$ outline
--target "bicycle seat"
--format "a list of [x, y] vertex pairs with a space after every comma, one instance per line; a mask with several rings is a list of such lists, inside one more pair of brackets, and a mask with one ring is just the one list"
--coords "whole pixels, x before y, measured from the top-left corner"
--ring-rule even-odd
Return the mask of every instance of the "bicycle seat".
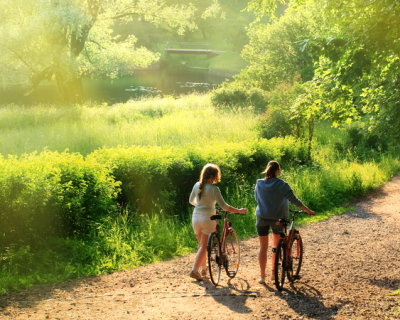
[[279, 219], [280, 224], [289, 224], [290, 222], [290, 220], [286, 219]]
[[210, 217], [210, 220], [218, 220], [222, 219], [222, 216], [220, 215], [214, 215]]

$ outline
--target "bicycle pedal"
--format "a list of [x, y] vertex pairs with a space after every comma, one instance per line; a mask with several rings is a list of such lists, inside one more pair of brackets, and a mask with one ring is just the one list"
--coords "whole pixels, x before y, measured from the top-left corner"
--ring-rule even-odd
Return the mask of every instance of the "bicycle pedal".
[[295, 275], [292, 277], [296, 280], [302, 279], [301, 278], [301, 276], [299, 275]]

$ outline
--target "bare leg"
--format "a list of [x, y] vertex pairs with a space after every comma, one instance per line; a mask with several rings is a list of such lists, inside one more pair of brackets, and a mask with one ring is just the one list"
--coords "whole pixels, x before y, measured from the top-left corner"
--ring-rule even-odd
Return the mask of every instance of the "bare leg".
[[268, 235], [264, 236], [259, 236], [260, 245], [259, 256], [259, 262], [261, 274], [261, 278], [264, 279], [265, 279], [265, 272], [267, 261], [268, 241]]
[[[277, 248], [277, 245], [281, 237], [280, 238], [280, 234], [273, 234], [273, 248]], [[276, 255], [273, 251], [272, 256], [272, 274], [274, 274], [274, 269], [275, 255]]]
[[195, 271], [198, 271], [199, 268], [206, 265], [206, 258], [208, 239], [208, 235], [201, 233], [197, 234], [196, 235], [198, 242], [198, 251], [196, 257], [195, 256], [194, 267]]

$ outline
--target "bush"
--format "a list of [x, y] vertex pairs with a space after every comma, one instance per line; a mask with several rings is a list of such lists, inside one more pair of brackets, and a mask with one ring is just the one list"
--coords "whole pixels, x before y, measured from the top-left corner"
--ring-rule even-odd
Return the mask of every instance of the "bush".
[[198, 180], [201, 169], [206, 163], [215, 163], [220, 166], [223, 177], [220, 186], [222, 190], [241, 180], [245, 180], [262, 170], [270, 160], [275, 159], [288, 166], [305, 161], [306, 151], [301, 143], [292, 138], [284, 139], [280, 138], [269, 141], [263, 139], [251, 141], [245, 144], [229, 143], [222, 143], [218, 145], [210, 145], [206, 147], [195, 146], [190, 151], [181, 148], [143, 147], [131, 147], [103, 148], [92, 153], [88, 158], [108, 167], [117, 181], [121, 183], [121, 191], [118, 197], [118, 203], [123, 206], [129, 205], [135, 211], [148, 213], [161, 211], [168, 214], [181, 216], [187, 212], [189, 194], [194, 184]]
[[269, 106], [267, 111], [260, 119], [257, 125], [257, 128], [261, 137], [269, 139], [275, 137], [293, 136], [297, 138], [304, 138], [304, 125], [306, 122], [303, 118], [295, 117], [291, 109], [295, 101], [299, 95], [305, 91], [301, 84], [296, 83], [297, 78], [294, 78], [294, 85], [288, 84], [282, 84], [269, 93]]
[[344, 142], [335, 142], [335, 147], [339, 152], [343, 152], [346, 148], [357, 149], [361, 149], [365, 148], [370, 149], [376, 149], [382, 151], [387, 150], [388, 146], [388, 141], [381, 136], [374, 132], [370, 133], [364, 126], [362, 123], [357, 122], [347, 126], [344, 130], [346, 134], [346, 138]]
[[263, 90], [255, 87], [245, 87], [244, 84], [239, 83], [235, 82], [230, 83], [224, 82], [219, 88], [212, 91], [211, 94], [211, 102], [214, 106], [218, 107], [225, 106], [231, 107], [246, 106], [253, 106], [256, 113], [262, 113], [266, 111], [267, 101], [267, 96]]
[[107, 168], [103, 165], [83, 159], [81, 155], [75, 154], [51, 152], [45, 151], [39, 155], [33, 154], [16, 157], [11, 156], [7, 159], [0, 158], [0, 205], [2, 209], [0, 214], [2, 223], [0, 225], [0, 248], [10, 243], [25, 243], [33, 244], [48, 237], [59, 236], [69, 236], [82, 233], [87, 233], [92, 222], [102, 217], [116, 212], [115, 200], [119, 184], [115, 182]]

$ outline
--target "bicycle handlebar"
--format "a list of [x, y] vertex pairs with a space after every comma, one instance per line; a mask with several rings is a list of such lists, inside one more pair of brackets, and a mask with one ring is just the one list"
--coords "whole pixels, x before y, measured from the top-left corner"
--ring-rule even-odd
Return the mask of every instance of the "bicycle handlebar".
[[305, 211], [303, 210], [291, 210], [289, 209], [290, 212], [295, 213], [305, 213]]
[[220, 209], [216, 209], [216, 214], [219, 215], [221, 213], [225, 213], [227, 215], [232, 214], [245, 215], [245, 213], [236, 213], [230, 212]]

